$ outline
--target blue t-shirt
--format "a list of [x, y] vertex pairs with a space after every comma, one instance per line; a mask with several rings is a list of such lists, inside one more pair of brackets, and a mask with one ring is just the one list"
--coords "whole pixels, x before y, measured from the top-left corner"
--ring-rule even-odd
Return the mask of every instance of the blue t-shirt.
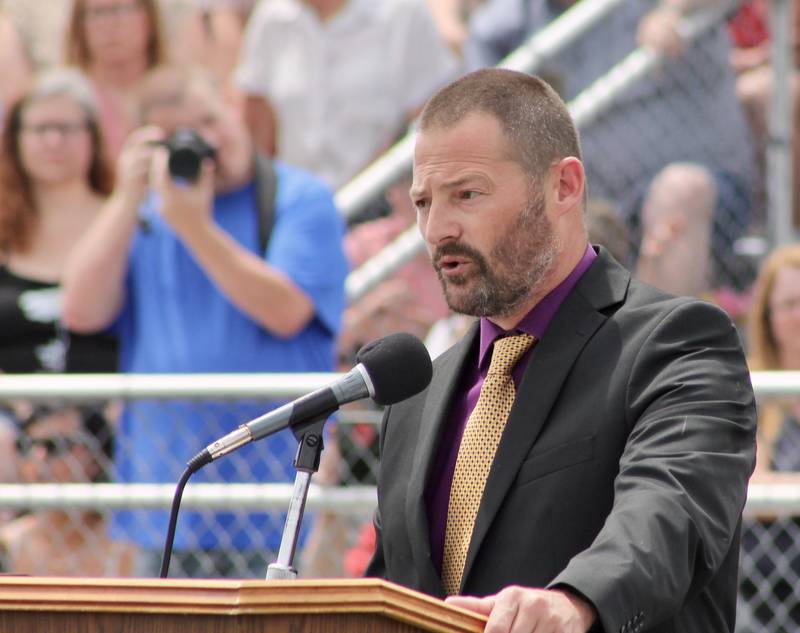
[[[326, 372], [334, 369], [335, 342], [345, 304], [344, 283], [348, 267], [342, 246], [344, 226], [326, 186], [308, 173], [276, 162], [278, 181], [273, 229], [264, 259], [289, 277], [312, 300], [316, 314], [296, 337], [276, 338], [236, 308], [219, 291], [158, 213], [158, 200], [151, 195], [140, 210], [142, 225], [132, 244], [127, 284], [127, 300], [116, 326], [120, 336], [121, 371], [132, 373], [252, 372]], [[219, 436], [274, 407], [276, 403], [253, 403], [145, 401], [128, 404], [121, 419], [115, 457], [116, 477], [119, 482], [176, 482], [188, 460]], [[181, 512], [175, 547], [277, 548], [282, 526], [274, 517], [250, 515], [240, 524], [233, 514]], [[264, 482], [287, 481], [294, 476], [292, 461], [298, 443], [287, 430], [208, 465], [192, 477], [192, 481], [221, 482]], [[254, 253], [259, 252], [257, 191], [254, 182], [240, 189], [215, 198], [214, 221], [240, 244]], [[114, 516], [113, 533], [148, 547], [161, 547], [166, 530], [166, 512], [133, 513], [121, 512]]]

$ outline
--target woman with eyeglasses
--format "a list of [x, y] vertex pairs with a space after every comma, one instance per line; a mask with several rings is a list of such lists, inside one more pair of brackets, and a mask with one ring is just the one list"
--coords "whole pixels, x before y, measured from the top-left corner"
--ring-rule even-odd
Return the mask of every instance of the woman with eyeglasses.
[[108, 157], [115, 161], [129, 132], [139, 125], [138, 92], [146, 72], [167, 60], [162, 22], [157, 0], [74, 0], [66, 23], [64, 62], [68, 65], [78, 67], [90, 78], [99, 107], [102, 132]]
[[[742, 540], [743, 547], [740, 578], [745, 605], [751, 610], [739, 620], [749, 621], [750, 629], [765, 633], [800, 630], [800, 595], [797, 591], [796, 578], [800, 576], [800, 517], [777, 518], [770, 516], [760, 516], [745, 522]], [[751, 370], [800, 370], [800, 244], [792, 244], [773, 251], [761, 265], [749, 314], [749, 365]], [[752, 482], [765, 483], [791, 480], [796, 483], [800, 465], [800, 396], [795, 395], [781, 400], [765, 400], [759, 403], [759, 419], [756, 468]]]
[[[41, 509], [21, 516], [0, 527], [0, 564], [3, 570], [19, 574], [55, 576], [130, 576], [133, 571], [135, 548], [129, 543], [108, 540], [105, 517], [99, 512], [87, 510]], [[111, 430], [105, 418], [95, 412], [78, 408], [59, 408], [37, 407], [24, 422], [17, 443], [21, 480], [27, 483], [81, 483], [106, 481], [107, 465], [111, 457]]]
[[111, 190], [112, 179], [102, 155], [97, 113], [90, 86], [78, 71], [62, 69], [43, 74], [8, 112], [0, 139], [0, 324], [0, 371], [8, 373], [57, 372], [116, 372], [116, 343], [106, 335], [83, 336], [72, 334], [60, 326], [60, 276], [70, 250], [100, 210]]
[[[85, 336], [69, 332], [60, 325], [60, 277], [67, 256], [81, 234], [96, 217], [110, 192], [113, 178], [102, 156], [97, 110], [89, 83], [77, 70], [59, 69], [40, 75], [8, 112], [0, 138], [0, 327], [0, 373], [71, 372], [114, 372], [118, 368], [116, 339], [104, 334]], [[73, 451], [71, 444], [72, 431], [60, 437], [54, 429], [51, 442], [26, 442], [32, 435], [25, 421], [43, 417], [31, 402], [2, 403], [0, 431], [0, 461], [3, 480], [25, 477], [12, 442], [15, 434], [21, 448], [30, 444], [31, 450], [24, 453], [41, 464], [60, 465], [61, 471], [53, 471], [55, 481], [62, 480], [67, 463], [53, 460]], [[84, 436], [99, 419], [105, 423], [103, 411], [62, 404], [52, 415], [81, 422]], [[99, 450], [91, 468], [106, 468], [108, 461]], [[110, 446], [111, 436], [94, 438], [98, 446]], [[13, 567], [5, 571], [23, 572]]]
[[[800, 244], [793, 244], [774, 250], [761, 266], [749, 318], [749, 363], [751, 370], [800, 370]], [[760, 406], [759, 441], [756, 471], [800, 471], [800, 396], [778, 401], [767, 401]]]

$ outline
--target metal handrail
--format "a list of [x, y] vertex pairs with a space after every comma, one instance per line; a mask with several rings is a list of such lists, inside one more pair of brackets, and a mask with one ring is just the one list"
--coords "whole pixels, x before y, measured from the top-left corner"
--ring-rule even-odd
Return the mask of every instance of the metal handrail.
[[[0, 374], [0, 401], [18, 398], [36, 401], [57, 399], [69, 401], [92, 399], [151, 399], [156, 400], [199, 399], [236, 400], [251, 399], [264, 400], [296, 397], [327, 385], [345, 375], [340, 373], [225, 373], [217, 374]], [[800, 371], [758, 371], [750, 374], [757, 398], [800, 396]]]
[[[584, 127], [611, 105], [618, 94], [657, 69], [664, 58], [663, 53], [639, 47], [578, 95], [567, 105], [577, 128]], [[346, 283], [346, 294], [349, 302], [355, 303], [424, 249], [424, 242], [413, 224], [380, 252], [349, 274]], [[738, 0], [732, 0], [720, 6], [701, 11], [683, 19], [680, 26], [682, 36], [689, 43], [723, 20], [728, 13], [739, 4]], [[537, 51], [542, 47], [534, 37], [530, 43], [522, 48], [532, 48]], [[409, 145], [409, 168], [410, 164], [410, 154], [413, 150], [413, 139], [406, 137], [402, 142]], [[542, 31], [542, 35], [548, 32], [546, 43], [552, 46], [549, 28]], [[530, 59], [537, 62], [545, 57], [540, 51], [539, 56], [531, 55]], [[579, 23], [582, 29], [592, 24], [587, 18]], [[558, 33], [563, 26], [557, 24], [564, 16], [552, 24], [558, 27]], [[575, 11], [586, 3], [580, 2], [571, 11]], [[514, 58], [515, 53], [507, 59]]]
[[[10, 509], [30, 509], [113, 510], [133, 508], [142, 509], [169, 509], [175, 490], [175, 484], [140, 483], [130, 484], [89, 484], [48, 484], [0, 484], [0, 507]], [[284, 511], [292, 494], [293, 484], [198, 483], [189, 485], [184, 492], [181, 505], [182, 509]], [[375, 509], [376, 491], [374, 486], [329, 487], [311, 484], [306, 507], [310, 510], [326, 510], [344, 514]]]
[[768, 236], [772, 247], [790, 244], [797, 236], [793, 222], [794, 163], [792, 141], [795, 119], [794, 96], [795, 88], [792, 76], [795, 72], [794, 57], [793, 11], [792, 0], [773, 0], [770, 5], [770, 28], [772, 35], [771, 63], [773, 74], [773, 80], [770, 86], [770, 95], [766, 157], [766, 184], [768, 207]]
[[344, 375], [340, 373], [219, 373], [197, 374], [120, 374], [1, 374], [0, 379], [0, 400], [22, 398], [31, 400], [68, 399], [129, 399], [133, 398], [164, 399], [216, 399], [223, 400], [246, 399], [284, 399], [298, 396], [329, 384]]
[[[76, 510], [169, 509], [175, 486], [171, 484], [138, 484], [0, 484], [0, 508], [18, 510], [44, 510], [51, 509]], [[242, 483], [212, 484], [190, 484], [183, 495], [182, 509], [233, 511], [285, 511], [293, 492], [293, 484], [246, 484]], [[800, 473], [783, 473], [773, 481], [753, 481], [749, 484], [745, 515], [749, 517], [764, 515], [779, 516], [800, 516]], [[324, 511], [339, 514], [368, 513], [374, 510], [377, 500], [377, 489], [373, 486], [355, 486], [331, 487], [311, 484], [306, 508], [310, 511]]]

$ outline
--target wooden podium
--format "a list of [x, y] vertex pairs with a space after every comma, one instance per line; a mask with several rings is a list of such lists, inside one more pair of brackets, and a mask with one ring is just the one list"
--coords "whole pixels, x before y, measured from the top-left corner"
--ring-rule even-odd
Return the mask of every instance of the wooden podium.
[[267, 581], [243, 580], [117, 579], [15, 577], [0, 577], [0, 631], [51, 633], [367, 633], [375, 632], [406, 633], [429, 631], [444, 633], [481, 633], [487, 618], [446, 604], [441, 601], [394, 584], [374, 579]]

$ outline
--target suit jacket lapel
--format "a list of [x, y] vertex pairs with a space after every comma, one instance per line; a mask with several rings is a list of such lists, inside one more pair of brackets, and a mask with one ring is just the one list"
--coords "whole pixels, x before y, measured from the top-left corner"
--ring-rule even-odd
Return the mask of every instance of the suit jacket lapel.
[[537, 343], [523, 377], [517, 398], [510, 414], [489, 475], [473, 532], [462, 580], [462, 589], [478, 551], [522, 463], [530, 451], [544, 424], [573, 364], [590, 338], [606, 319], [598, 310], [623, 300], [630, 278], [630, 274], [601, 250], [598, 258], [561, 305], [542, 340]]
[[462, 369], [470, 354], [478, 332], [477, 322], [458, 343], [435, 363], [434, 373], [419, 423], [420, 427], [406, 497], [406, 520], [415, 565], [419, 572], [423, 591], [432, 595], [443, 595], [441, 580], [431, 561], [429, 521], [424, 499], [426, 483], [439, 447], [439, 442], [455, 389], [458, 387]]

